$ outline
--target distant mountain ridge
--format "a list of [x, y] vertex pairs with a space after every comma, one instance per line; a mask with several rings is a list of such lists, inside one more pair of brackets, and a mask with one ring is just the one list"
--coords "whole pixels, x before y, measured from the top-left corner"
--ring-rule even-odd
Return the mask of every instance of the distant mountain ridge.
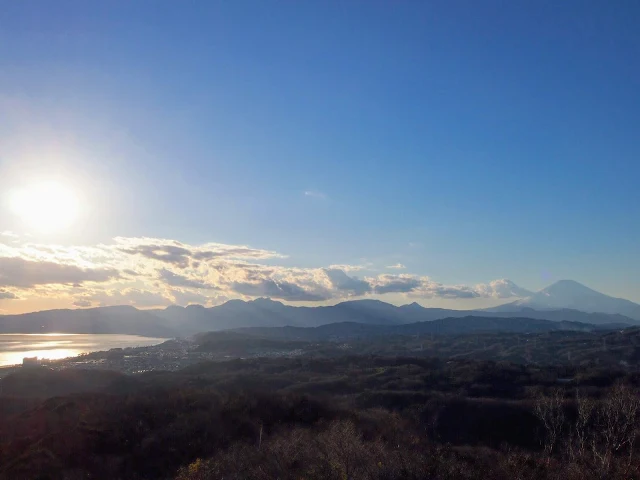
[[588, 313], [568, 309], [539, 311], [531, 309], [521, 309], [519, 313], [439, 309], [441, 308], [426, 308], [416, 304], [403, 305], [398, 307], [378, 300], [358, 300], [339, 303], [334, 306], [312, 307], [291, 307], [276, 301], [262, 298], [247, 302], [233, 300], [217, 307], [207, 308], [199, 306], [171, 307], [153, 312], [172, 325], [188, 325], [199, 331], [210, 331], [249, 327], [312, 327], [329, 324], [347, 322], [374, 325], [399, 325], [418, 322], [439, 320], [447, 318], [459, 318], [469, 316], [502, 318], [525, 317], [539, 320], [558, 321], [568, 321], [592, 324], [636, 325], [640, 323], [628, 317], [608, 314]]
[[29, 334], [42, 333], [125, 334], [167, 338], [175, 336], [175, 330], [169, 327], [155, 315], [144, 310], [139, 310], [131, 306], [109, 306], [74, 310], [66, 309], [50, 310], [18, 315], [8, 315], [0, 316], [0, 333], [25, 333]]
[[615, 324], [596, 325], [567, 321], [555, 321], [517, 317], [507, 318], [469, 315], [462, 317], [458, 317], [396, 325], [377, 325], [352, 322], [345, 322], [333, 323], [316, 327], [254, 327], [235, 329], [236, 332], [263, 338], [293, 341], [314, 341], [343, 340], [356, 338], [361, 339], [375, 336], [392, 335], [408, 336], [423, 335], [461, 335], [479, 333], [538, 333], [560, 331], [594, 332], [614, 329], [619, 326]]
[[601, 313], [622, 315], [640, 321], [640, 305], [625, 299], [613, 297], [603, 294], [572, 280], [561, 280], [528, 297], [487, 310], [491, 312], [520, 312], [522, 307], [537, 310], [570, 309], [591, 313]]
[[[637, 305], [632, 302], [603, 295], [574, 282], [564, 282], [554, 284], [526, 299], [485, 310], [453, 310], [423, 307], [416, 303], [400, 306], [396, 306], [377, 300], [368, 299], [343, 302], [333, 306], [303, 307], [290, 306], [265, 298], [259, 298], [251, 301], [231, 300], [221, 305], [209, 308], [197, 304], [185, 307], [175, 306], [153, 310], [139, 310], [130, 306], [102, 307], [73, 310], [52, 310], [19, 315], [0, 316], [0, 333], [114, 333], [164, 337], [188, 336], [200, 332], [225, 330], [249, 327], [313, 327], [344, 322], [371, 325], [400, 325], [472, 316], [509, 319], [516, 317], [557, 322], [576, 322], [584, 324], [618, 326], [640, 325], [640, 309], [637, 317], [630, 317], [614, 311], [621, 305], [633, 314]], [[588, 312], [575, 309], [581, 298], [585, 300], [588, 310], [603, 304], [608, 307], [609, 313]]]

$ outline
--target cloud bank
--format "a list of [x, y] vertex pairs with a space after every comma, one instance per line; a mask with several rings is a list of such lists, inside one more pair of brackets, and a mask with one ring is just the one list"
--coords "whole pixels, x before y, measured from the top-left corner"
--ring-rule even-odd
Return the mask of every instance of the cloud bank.
[[[185, 305], [191, 303], [214, 305], [232, 298], [248, 299], [265, 296], [289, 302], [329, 302], [352, 298], [395, 294], [414, 299], [457, 299], [527, 297], [530, 292], [505, 279], [477, 285], [448, 285], [437, 282], [428, 277], [406, 273], [376, 273], [374, 265], [331, 265], [327, 267], [305, 268], [276, 265], [274, 261], [287, 257], [277, 252], [248, 246], [211, 243], [192, 245], [169, 239], [142, 237], [116, 237], [111, 243], [85, 246], [43, 245], [4, 235], [0, 240], [0, 301], [17, 301], [42, 298], [63, 299], [68, 305], [82, 308], [94, 306], [126, 304], [141, 307], [158, 307], [173, 304]], [[396, 270], [405, 269], [405, 265], [398, 264], [379, 268]], [[357, 275], [362, 269], [373, 274], [361, 277]]]

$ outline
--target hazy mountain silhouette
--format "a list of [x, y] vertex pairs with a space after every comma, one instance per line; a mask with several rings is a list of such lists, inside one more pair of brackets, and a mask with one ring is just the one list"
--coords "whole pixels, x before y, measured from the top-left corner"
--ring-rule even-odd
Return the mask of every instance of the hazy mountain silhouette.
[[488, 310], [492, 312], [520, 312], [523, 307], [539, 310], [552, 309], [573, 309], [585, 312], [593, 312], [623, 315], [631, 318], [640, 321], [640, 305], [625, 299], [612, 297], [598, 292], [572, 280], [561, 280], [528, 297]]
[[155, 310], [150, 312], [162, 318], [173, 328], [187, 329], [191, 332], [218, 330], [257, 326], [301, 326], [306, 327], [346, 321], [369, 324], [400, 324], [409, 321], [400, 308], [377, 300], [361, 300], [345, 302], [332, 306], [308, 307], [293, 307], [265, 298], [259, 298], [248, 302], [240, 300], [231, 300], [219, 306], [208, 308], [200, 306], [177, 307], [172, 306], [162, 310]]
[[469, 316], [503, 318], [521, 317], [558, 322], [567, 321], [595, 324], [635, 325], [639, 323], [628, 317], [617, 315], [581, 312], [576, 310], [538, 310], [520, 307], [520, 313], [456, 310], [423, 307], [416, 303], [398, 307], [378, 300], [361, 300], [344, 302], [334, 306], [320, 307], [293, 307], [267, 299], [258, 299], [248, 302], [233, 300], [217, 307], [205, 308], [199, 306], [181, 307], [172, 307], [152, 312], [167, 321], [172, 328], [190, 332], [211, 331], [247, 327], [278, 327], [282, 326], [309, 327], [345, 322], [374, 325], [396, 325]]
[[385, 335], [451, 335], [495, 332], [514, 333], [537, 333], [555, 331], [572, 331], [591, 332], [611, 329], [621, 327], [615, 324], [601, 325], [596, 325], [577, 322], [563, 321], [559, 322], [547, 320], [515, 317], [511, 318], [476, 316], [468, 316], [398, 325], [377, 325], [348, 322], [333, 323], [316, 327], [253, 327], [237, 329], [237, 332], [259, 337], [283, 340], [294, 340], [317, 341], [353, 338], [362, 338]]
[[[0, 316], [0, 333], [117, 333], [164, 337], [187, 336], [200, 332], [250, 327], [315, 327], [328, 324], [348, 322], [369, 325], [399, 325], [472, 316], [509, 319], [516, 317], [557, 322], [576, 322], [600, 325], [611, 324], [623, 326], [640, 325], [640, 306], [627, 300], [612, 298], [571, 281], [561, 281], [527, 298], [491, 309], [478, 311], [426, 308], [414, 303], [398, 307], [378, 300], [369, 299], [343, 302], [333, 306], [295, 307], [265, 298], [259, 298], [251, 301], [231, 300], [221, 305], [209, 308], [198, 305], [191, 305], [187, 307], [171, 306], [164, 309], [140, 310], [130, 306], [104, 307], [75, 310], [52, 310], [20, 315]], [[619, 312], [628, 311], [628, 316]]]
[[65, 309], [43, 311], [19, 315], [10, 315], [0, 316], [0, 333], [76, 333], [127, 334], [160, 337], [173, 337], [179, 334], [176, 330], [169, 328], [164, 320], [146, 311], [137, 309], [131, 306], [112, 306], [73, 310]]

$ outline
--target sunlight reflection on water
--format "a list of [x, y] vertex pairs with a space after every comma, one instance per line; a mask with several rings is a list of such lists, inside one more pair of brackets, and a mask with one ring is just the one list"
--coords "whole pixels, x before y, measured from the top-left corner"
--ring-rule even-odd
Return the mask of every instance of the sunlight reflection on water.
[[21, 364], [24, 357], [33, 357], [44, 358], [52, 360], [55, 360], [78, 355], [83, 352], [76, 349], [56, 349], [52, 350], [22, 350], [18, 352], [4, 352], [0, 353], [0, 365], [8, 365]]
[[102, 334], [0, 334], [0, 366], [21, 364], [24, 357], [35, 357], [50, 359], [59, 359], [78, 355], [82, 353], [120, 348], [155, 345], [164, 342], [165, 338], [146, 337], [130, 335]]

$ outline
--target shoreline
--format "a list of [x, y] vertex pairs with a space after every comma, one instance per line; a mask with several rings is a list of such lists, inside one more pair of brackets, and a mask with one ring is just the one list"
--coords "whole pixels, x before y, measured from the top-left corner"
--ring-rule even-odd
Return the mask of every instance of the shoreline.
[[[153, 337], [142, 335], [118, 334], [77, 333], [69, 334], [65, 333], [45, 334], [1, 333], [0, 339], [0, 371], [22, 366], [24, 358], [38, 357], [38, 363], [52, 364], [62, 361], [73, 359], [83, 355], [109, 351], [113, 349], [143, 348], [160, 345], [172, 339], [163, 337]], [[3, 343], [7, 347], [3, 349]], [[11, 337], [15, 338], [15, 343]], [[21, 336], [24, 341], [20, 341]]]

